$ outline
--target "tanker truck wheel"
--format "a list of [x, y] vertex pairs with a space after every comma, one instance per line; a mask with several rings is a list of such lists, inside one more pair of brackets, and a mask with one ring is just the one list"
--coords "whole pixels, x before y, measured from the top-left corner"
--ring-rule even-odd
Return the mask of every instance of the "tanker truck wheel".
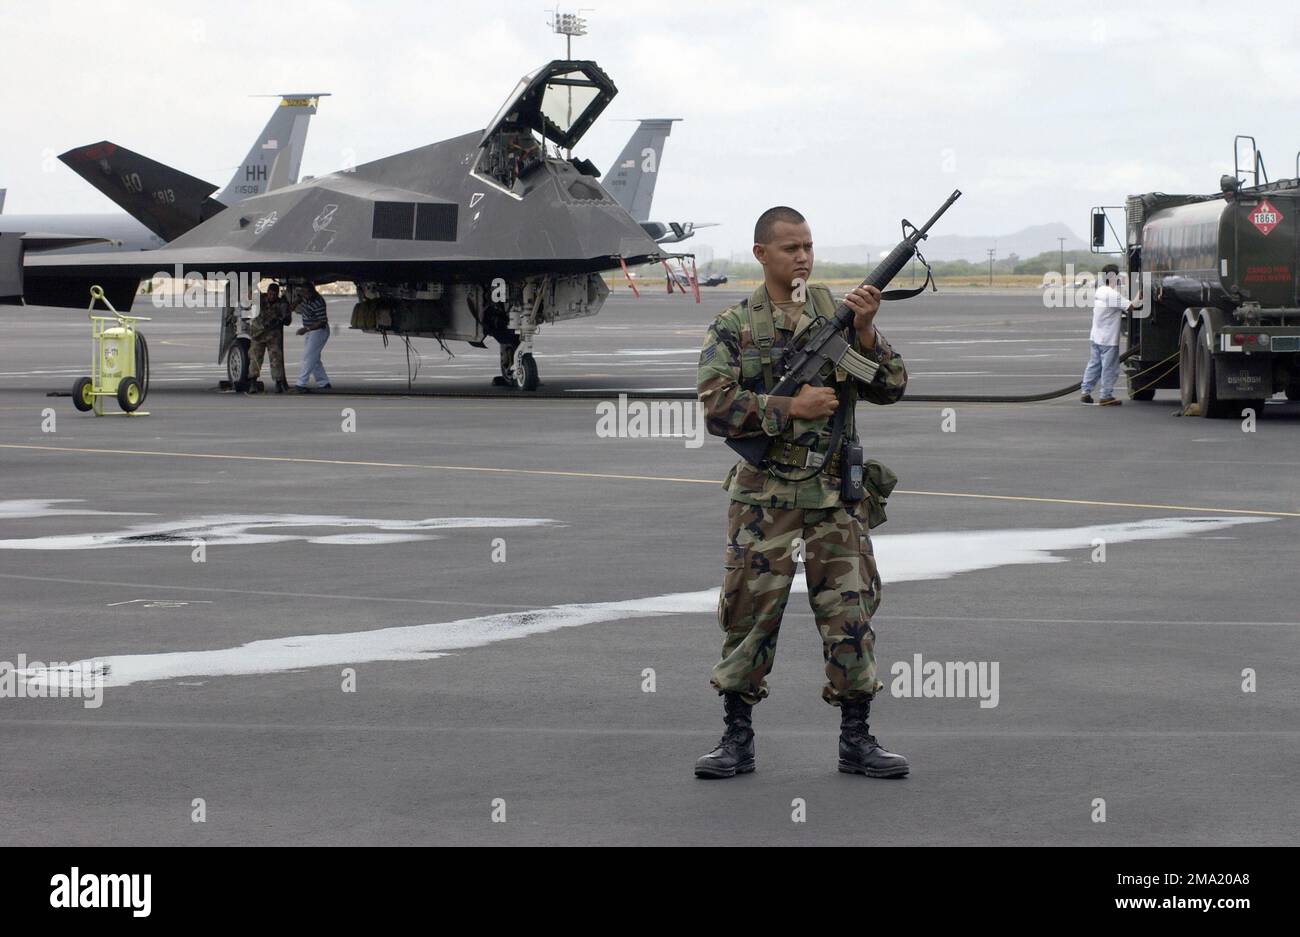
[[1218, 419], [1236, 416], [1239, 412], [1237, 408], [1238, 401], [1222, 401], [1217, 397], [1216, 382], [1216, 364], [1215, 359], [1208, 345], [1200, 339], [1200, 332], [1198, 328], [1195, 357], [1195, 376], [1196, 394], [1200, 407], [1200, 415], [1205, 418]]
[[76, 381], [72, 394], [72, 401], [76, 409], [81, 412], [87, 412], [93, 409], [94, 405], [93, 388], [93, 383], [90, 377], [81, 377]]
[[1198, 329], [1184, 321], [1180, 337], [1179, 350], [1179, 383], [1181, 404], [1184, 412], [1198, 401], [1195, 365], [1197, 358], [1197, 341]]

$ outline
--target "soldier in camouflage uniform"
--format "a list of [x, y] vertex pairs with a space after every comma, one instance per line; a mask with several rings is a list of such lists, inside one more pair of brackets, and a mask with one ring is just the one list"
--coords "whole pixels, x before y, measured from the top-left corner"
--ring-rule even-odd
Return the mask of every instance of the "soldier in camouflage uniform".
[[260, 299], [258, 316], [250, 322], [250, 357], [248, 375], [248, 392], [256, 392], [258, 378], [262, 365], [264, 353], [268, 354], [277, 393], [284, 393], [289, 389], [285, 369], [283, 345], [283, 329], [291, 320], [289, 305], [280, 295], [280, 286], [272, 282]]
[[718, 618], [723, 634], [722, 655], [709, 680], [724, 698], [726, 731], [715, 750], [696, 761], [696, 777], [729, 777], [754, 770], [752, 706], [768, 694], [766, 676], [772, 669], [778, 633], [799, 559], [804, 561], [809, 598], [822, 641], [827, 680], [822, 697], [841, 711], [840, 771], [879, 777], [902, 777], [910, 770], [905, 757], [884, 750], [868, 731], [870, 701], [884, 685], [877, 679], [871, 619], [881, 600], [881, 588], [868, 531], [865, 501], [844, 503], [840, 490], [841, 452], [830, 453], [837, 402], [847, 398], [842, 437], [856, 442], [852, 408], [857, 399], [888, 405], [902, 398], [908, 377], [901, 358], [873, 327], [881, 295], [874, 287], [859, 287], [844, 299], [855, 310], [856, 350], [881, 366], [871, 385], [838, 371], [823, 387], [803, 386], [795, 397], [767, 396], [784, 350], [818, 315], [830, 317], [836, 304], [826, 286], [806, 285], [812, 266], [812, 237], [802, 214], [781, 206], [764, 213], [756, 224], [754, 254], [764, 268], [765, 281], [748, 300], [721, 313], [708, 329], [700, 360], [696, 385], [710, 434], [726, 437], [770, 436], [771, 473], [740, 460], [722, 483], [731, 498]]

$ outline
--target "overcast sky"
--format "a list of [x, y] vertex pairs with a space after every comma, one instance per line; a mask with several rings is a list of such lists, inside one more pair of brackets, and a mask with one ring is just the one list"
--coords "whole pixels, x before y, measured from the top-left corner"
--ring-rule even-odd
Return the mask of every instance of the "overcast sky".
[[[1287, 3], [919, 3], [660, 0], [650, 3], [603, 3], [586, 13], [592, 34], [575, 41], [575, 58], [593, 58], [611, 75], [621, 93], [574, 152], [606, 170], [633, 127], [614, 118], [682, 117], [667, 145], [654, 207], [655, 219], [722, 222], [695, 238], [723, 255], [749, 247], [755, 215], [772, 204], [791, 204], [808, 215], [818, 244], [894, 241], [902, 215], [919, 222], [957, 186], [965, 195], [942, 224], [945, 234], [992, 235], [1059, 220], [1083, 236], [1089, 208], [1140, 191], [1214, 191], [1220, 174], [1231, 171], [1233, 134], [1254, 133], [1274, 177], [1294, 174], [1300, 77], [1295, 6]], [[545, 5], [527, 0], [314, 2], [2, 1], [0, 16], [4, 132], [0, 136], [0, 188], [9, 188], [6, 213], [116, 210], [52, 156], [78, 145], [106, 138], [222, 186], [268, 117], [273, 102], [249, 96], [287, 91], [330, 91], [310, 129], [302, 172], [320, 174], [479, 128], [487, 122], [523, 73], [563, 53], [563, 40], [547, 31]]]

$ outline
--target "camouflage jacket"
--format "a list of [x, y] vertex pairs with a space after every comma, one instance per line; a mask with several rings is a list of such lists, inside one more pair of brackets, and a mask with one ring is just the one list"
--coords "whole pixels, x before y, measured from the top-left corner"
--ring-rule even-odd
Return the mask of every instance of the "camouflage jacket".
[[[706, 425], [711, 434], [724, 437], [748, 437], [763, 434], [800, 446], [810, 446], [825, 457], [831, 440], [833, 417], [819, 420], [792, 419], [788, 414], [792, 398], [771, 396], [764, 392], [761, 362], [744, 303], [721, 312], [707, 331], [697, 370], [697, 392], [704, 409]], [[806, 481], [785, 481], [742, 460], [735, 464], [722, 483], [732, 500], [771, 507], [814, 509], [839, 506], [839, 480], [825, 472]], [[855, 343], [856, 350], [882, 365], [876, 382], [868, 385], [838, 371], [834, 385], [838, 398], [855, 388], [857, 398], [883, 405], [902, 399], [908, 376], [901, 357], [877, 331], [876, 347], [868, 351]], [[826, 286], [810, 283], [806, 305], [797, 316], [784, 313], [770, 302], [765, 286], [760, 286], [747, 301], [753, 315], [775, 315], [772, 348], [775, 374], [780, 374], [779, 361], [791, 339], [813, 323], [815, 305], [825, 313], [835, 305]], [[781, 465], [779, 473], [797, 478], [811, 473], [808, 469]], [[850, 411], [844, 431], [847, 438], [857, 437], [856, 423]]]
[[273, 337], [273, 333], [280, 330], [291, 321], [288, 302], [282, 299], [271, 302], [265, 293], [260, 298], [258, 315], [249, 321], [250, 336], [258, 341]]

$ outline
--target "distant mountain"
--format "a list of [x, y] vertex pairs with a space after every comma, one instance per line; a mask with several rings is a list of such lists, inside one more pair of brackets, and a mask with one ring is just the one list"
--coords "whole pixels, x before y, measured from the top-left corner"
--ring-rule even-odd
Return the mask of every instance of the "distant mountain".
[[[922, 245], [922, 252], [926, 258], [936, 261], [962, 260], [981, 261], [988, 259], [988, 248], [996, 248], [996, 259], [1004, 259], [1013, 253], [1024, 259], [1061, 248], [1060, 238], [1065, 238], [1064, 250], [1088, 250], [1088, 243], [1080, 239], [1063, 223], [1050, 223], [1027, 227], [1016, 232], [998, 236], [931, 235]], [[875, 260], [896, 245], [892, 243], [879, 245], [819, 246], [814, 249], [817, 261], [832, 263], [864, 263], [868, 260]]]

